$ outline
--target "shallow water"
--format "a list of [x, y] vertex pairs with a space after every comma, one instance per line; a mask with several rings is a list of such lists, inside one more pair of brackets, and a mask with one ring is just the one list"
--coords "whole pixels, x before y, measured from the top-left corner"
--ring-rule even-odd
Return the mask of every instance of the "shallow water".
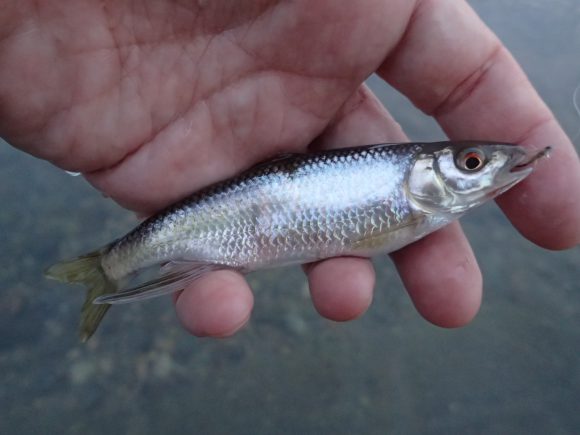
[[[56, 259], [91, 250], [134, 226], [135, 219], [88, 187], [84, 181], [2, 145], [0, 158], [0, 308], [0, 434], [39, 433], [84, 434], [231, 433], [246, 434], [301, 433], [364, 434], [485, 433], [571, 434], [580, 430], [580, 248], [561, 253], [546, 252], [520, 237], [493, 204], [485, 207], [463, 221], [485, 275], [485, 294], [481, 312], [469, 327], [447, 331], [426, 323], [414, 310], [388, 260], [377, 258], [378, 283], [374, 304], [363, 318], [343, 325], [321, 319], [313, 310], [302, 274], [295, 268], [258, 273], [249, 277], [257, 297], [252, 323], [233, 339], [218, 341], [191, 338], [177, 324], [169, 297], [112, 309], [96, 336], [85, 346], [77, 341], [76, 327], [83, 291], [43, 280], [41, 270]], [[548, 2], [481, 0], [471, 2], [514, 53], [570, 135], [576, 134], [580, 121], [572, 106], [572, 95], [580, 80], [580, 4], [575, 0], [561, 0]], [[374, 77], [370, 83], [413, 139], [435, 140], [443, 137], [433, 122], [420, 115], [401, 96], [380, 86]]]

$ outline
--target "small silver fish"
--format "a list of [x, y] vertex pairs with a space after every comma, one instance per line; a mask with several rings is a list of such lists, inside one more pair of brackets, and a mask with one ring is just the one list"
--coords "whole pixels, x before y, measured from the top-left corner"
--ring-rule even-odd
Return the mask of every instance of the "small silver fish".
[[[81, 315], [80, 335], [84, 341], [92, 335], [110, 305], [144, 299], [180, 290], [204, 274], [213, 270], [232, 269], [244, 273], [261, 269], [309, 262], [341, 255], [368, 257], [397, 250], [448, 224], [468, 211], [506, 191], [531, 173], [535, 161], [549, 153], [549, 146], [529, 159], [523, 148], [512, 144], [466, 141], [426, 143], [382, 144], [304, 154], [285, 155], [254, 167], [241, 175], [206, 188], [147, 220], [123, 237], [98, 250], [73, 260], [59, 263], [48, 269], [47, 276], [64, 282], [84, 283], [88, 289]], [[126, 279], [151, 266], [159, 267], [159, 278], [129, 288], [122, 288]]]

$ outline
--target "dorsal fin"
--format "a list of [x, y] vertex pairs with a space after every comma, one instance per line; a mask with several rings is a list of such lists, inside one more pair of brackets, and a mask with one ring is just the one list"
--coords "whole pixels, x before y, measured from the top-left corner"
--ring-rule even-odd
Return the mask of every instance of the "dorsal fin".
[[283, 153], [279, 154], [268, 160], [263, 161], [256, 164], [247, 169], [247, 172], [252, 172], [256, 170], [272, 166], [278, 164], [282, 164], [288, 161], [301, 156], [307, 155], [303, 153]]

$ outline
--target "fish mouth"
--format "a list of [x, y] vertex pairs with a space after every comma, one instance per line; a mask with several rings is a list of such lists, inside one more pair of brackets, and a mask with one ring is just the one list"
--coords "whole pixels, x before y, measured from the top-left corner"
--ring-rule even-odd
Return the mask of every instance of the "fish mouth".
[[531, 173], [537, 161], [543, 158], [546, 158], [550, 156], [552, 151], [552, 146], [547, 146], [534, 155], [526, 161], [527, 155], [523, 155], [517, 159], [517, 161], [510, 171], [510, 173], [521, 173], [519, 172]]
[[508, 165], [509, 170], [505, 171], [501, 177], [500, 187], [493, 192], [494, 196], [500, 195], [514, 186], [530, 175], [534, 169], [536, 164], [540, 159], [547, 158], [551, 154], [552, 148], [550, 145], [535, 154], [531, 158], [522, 148], [518, 148], [522, 151], [513, 155], [511, 165]]

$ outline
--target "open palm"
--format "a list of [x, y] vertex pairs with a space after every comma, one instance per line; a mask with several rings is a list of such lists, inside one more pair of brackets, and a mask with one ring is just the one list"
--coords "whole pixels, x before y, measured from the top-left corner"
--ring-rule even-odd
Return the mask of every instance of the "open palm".
[[[573, 148], [506, 50], [464, 3], [455, 0], [414, 2], [406, 0], [292, 2], [274, 1], [109, 1], [86, 0], [38, 3], [10, 1], [0, 20], [0, 134], [17, 147], [66, 169], [82, 172], [91, 183], [124, 206], [141, 213], [152, 213], [201, 187], [234, 174], [263, 159], [288, 151], [305, 151], [310, 147], [330, 147], [405, 140], [403, 132], [362, 83], [375, 70], [409, 97], [419, 108], [435, 116], [450, 137], [504, 140], [542, 146], [548, 143], [556, 145], [555, 157], [524, 184], [501, 201], [511, 220], [527, 237], [544, 246], [554, 248], [570, 247], [580, 241], [580, 206], [570, 199], [570, 187], [580, 194], [580, 168]], [[453, 225], [393, 255], [399, 271], [420, 313], [441, 326], [456, 326], [468, 322], [478, 309], [481, 292], [481, 276], [474, 257], [458, 226]], [[175, 304], [183, 325], [197, 335], [223, 336], [233, 333], [247, 321], [252, 307], [252, 295], [242, 276], [227, 270], [201, 278], [178, 296]], [[339, 321], [354, 318], [365, 310], [371, 299], [374, 276], [369, 260], [341, 257], [306, 266], [314, 303], [321, 314]]]

